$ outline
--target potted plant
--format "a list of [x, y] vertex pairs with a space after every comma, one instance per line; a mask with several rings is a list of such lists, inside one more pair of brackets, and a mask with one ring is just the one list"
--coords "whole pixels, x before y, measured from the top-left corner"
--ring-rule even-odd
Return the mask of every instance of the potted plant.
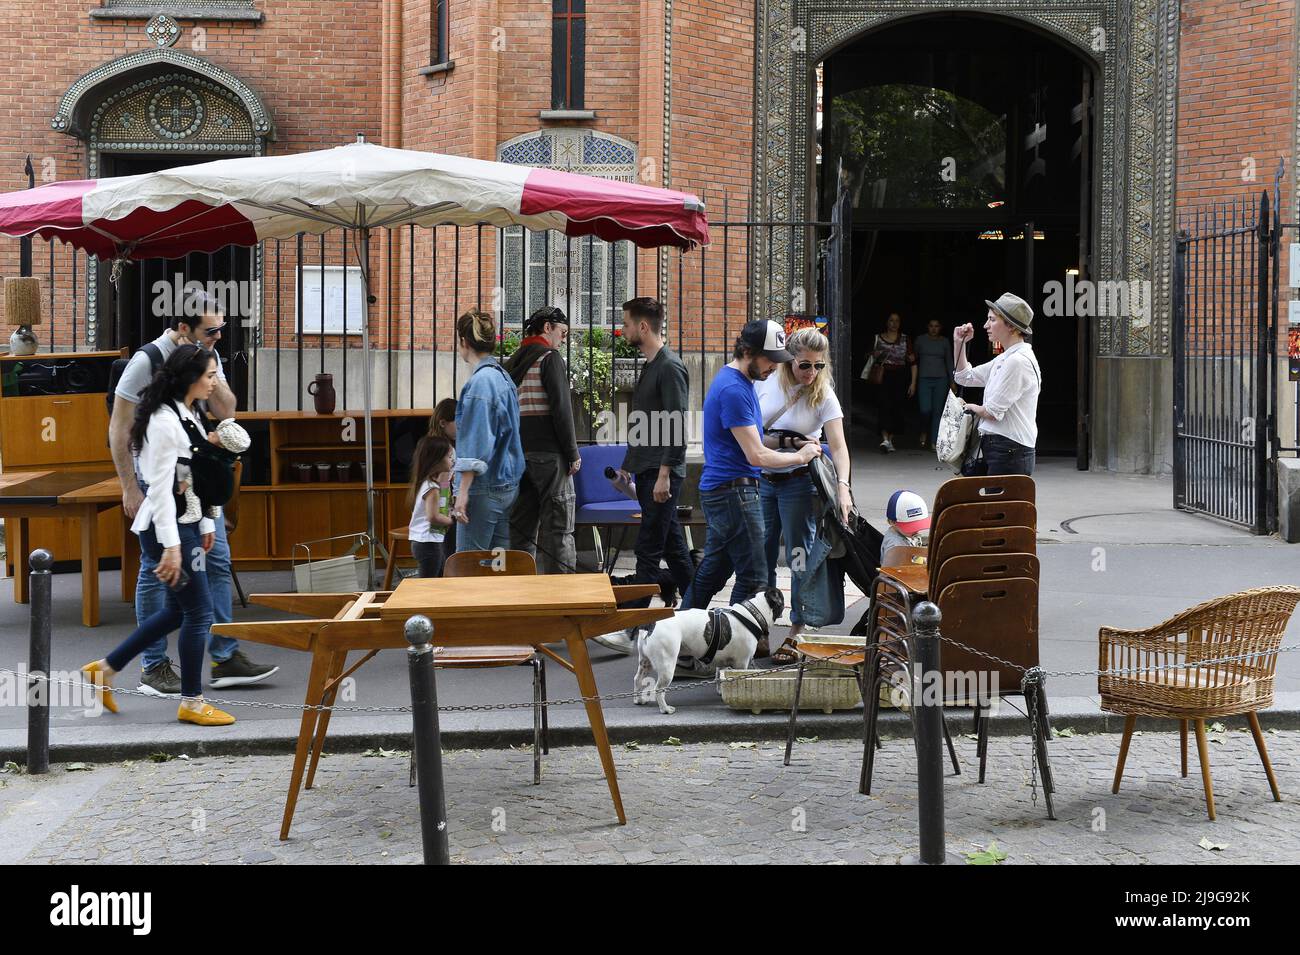
[[639, 348], [631, 343], [623, 336], [621, 328], [615, 328], [614, 336], [613, 384], [616, 391], [630, 391], [634, 388], [644, 361]]
[[570, 379], [573, 392], [581, 397], [580, 404], [593, 422], [602, 412], [611, 410], [613, 390], [613, 360], [611, 354], [609, 337], [602, 328], [586, 330], [574, 337], [569, 355], [570, 361]]

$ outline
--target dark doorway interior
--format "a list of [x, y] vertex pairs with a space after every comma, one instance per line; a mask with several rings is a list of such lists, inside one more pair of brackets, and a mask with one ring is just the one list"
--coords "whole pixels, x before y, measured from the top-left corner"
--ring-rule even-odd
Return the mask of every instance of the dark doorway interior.
[[[169, 325], [168, 304], [175, 305], [174, 287], [190, 282], [248, 282], [252, 276], [253, 249], [229, 246], [214, 253], [196, 253], [174, 259], [150, 259], [125, 264], [120, 284], [123, 307], [120, 320], [117, 310], [117, 289], [108, 281], [109, 263], [101, 263], [101, 286], [105, 291], [105, 312], [101, 314], [101, 327], [112, 329], [113, 347], [127, 346], [134, 350], [158, 337]], [[228, 308], [227, 327], [217, 348], [222, 358], [226, 375], [242, 407], [247, 407], [247, 384], [248, 362], [243, 336], [244, 322], [251, 317], [240, 307], [249, 297], [245, 294], [225, 298]], [[108, 155], [101, 157], [105, 176], [136, 175], [229, 157], [199, 156]]]
[[[1065, 283], [1069, 269], [1087, 278], [1090, 236], [1092, 73], [1082, 59], [1053, 40], [997, 19], [972, 15], [941, 15], [913, 19], [868, 35], [829, 57], [822, 65], [824, 111], [818, 186], [821, 218], [828, 218], [838, 178], [853, 198], [851, 345], [855, 423], [874, 430], [876, 418], [873, 390], [857, 377], [889, 313], [898, 312], [910, 337], [924, 335], [928, 319], [939, 318], [948, 337], [956, 324], [974, 322], [978, 333], [969, 354], [977, 362], [990, 358], [982, 327], [987, 310], [984, 301], [1011, 290], [1035, 306], [1034, 346], [1045, 376], [1038, 417], [1040, 454], [1078, 455], [1086, 467], [1087, 331], [1073, 316], [1044, 316], [1042, 305], [1052, 281]], [[913, 400], [903, 445], [915, 447], [921, 425]]]

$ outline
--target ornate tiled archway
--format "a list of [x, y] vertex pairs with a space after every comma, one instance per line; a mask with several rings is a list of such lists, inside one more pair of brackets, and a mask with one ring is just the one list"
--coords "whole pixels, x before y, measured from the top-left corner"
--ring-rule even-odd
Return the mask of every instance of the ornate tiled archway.
[[[1079, 0], [1070, 3], [1021, 0], [963, 3], [952, 0], [759, 0], [759, 28], [756, 40], [754, 193], [761, 220], [798, 222], [816, 217], [811, 206], [814, 66], [838, 48], [862, 34], [913, 16], [939, 12], [990, 15], [1051, 35], [1092, 64], [1101, 86], [1097, 122], [1100, 141], [1094, 196], [1097, 218], [1094, 275], [1099, 280], [1126, 279], [1151, 281], [1153, 304], [1150, 320], [1121, 317], [1098, 318], [1095, 340], [1098, 356], [1163, 356], [1168, 355], [1174, 164], [1174, 95], [1176, 87], [1178, 0]], [[781, 312], [792, 287], [799, 283], [804, 251], [780, 228], [774, 234], [771, 275], [755, 275], [761, 294], [754, 296], [771, 313]], [[755, 251], [762, 261], [770, 253], [764, 249]]]
[[[86, 140], [87, 176], [94, 179], [102, 175], [105, 154], [201, 155], [213, 157], [263, 155], [266, 143], [275, 137], [275, 127], [268, 110], [254, 92], [234, 75], [198, 56], [164, 47], [141, 50], [116, 58], [84, 74], [64, 93], [50, 122], [53, 129]], [[99, 262], [91, 256], [86, 263], [85, 339], [92, 348], [98, 343], [101, 284], [103, 279]], [[254, 274], [260, 276], [260, 253], [255, 255]]]

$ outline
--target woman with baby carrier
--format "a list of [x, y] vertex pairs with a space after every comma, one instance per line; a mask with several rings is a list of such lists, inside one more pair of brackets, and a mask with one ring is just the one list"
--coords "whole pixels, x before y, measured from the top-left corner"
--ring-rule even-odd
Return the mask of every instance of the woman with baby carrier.
[[186, 344], [176, 348], [142, 394], [130, 432], [129, 446], [136, 459], [136, 470], [145, 495], [130, 529], [139, 536], [140, 548], [156, 562], [155, 574], [168, 586], [164, 608], [144, 620], [113, 652], [80, 668], [90, 682], [100, 689], [104, 709], [117, 713], [111, 679], [150, 644], [178, 629], [182, 688], [178, 720], [205, 726], [232, 724], [234, 717], [204, 702], [202, 691], [202, 661], [213, 618], [212, 600], [202, 558], [213, 545], [215, 526], [208, 508], [195, 507], [188, 497], [205, 498], [205, 489], [194, 482], [201, 472], [196, 459], [210, 453], [210, 443], [193, 409], [196, 402], [209, 398], [217, 377], [217, 356], [203, 347]]

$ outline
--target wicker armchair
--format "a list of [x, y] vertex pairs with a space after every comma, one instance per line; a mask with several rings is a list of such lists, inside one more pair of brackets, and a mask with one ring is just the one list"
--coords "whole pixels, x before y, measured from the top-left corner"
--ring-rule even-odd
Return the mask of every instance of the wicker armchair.
[[1216, 819], [1204, 720], [1246, 714], [1275, 800], [1281, 799], [1256, 713], [1272, 705], [1276, 657], [1288, 622], [1300, 599], [1300, 587], [1278, 586], [1254, 589], [1208, 601], [1146, 630], [1125, 630], [1103, 627], [1099, 633], [1099, 691], [1102, 709], [1127, 715], [1112, 791], [1118, 793], [1131, 737], [1137, 716], [1172, 718], [1180, 721], [1182, 776], [1187, 777], [1187, 731], [1189, 720], [1194, 725], [1209, 818]]

